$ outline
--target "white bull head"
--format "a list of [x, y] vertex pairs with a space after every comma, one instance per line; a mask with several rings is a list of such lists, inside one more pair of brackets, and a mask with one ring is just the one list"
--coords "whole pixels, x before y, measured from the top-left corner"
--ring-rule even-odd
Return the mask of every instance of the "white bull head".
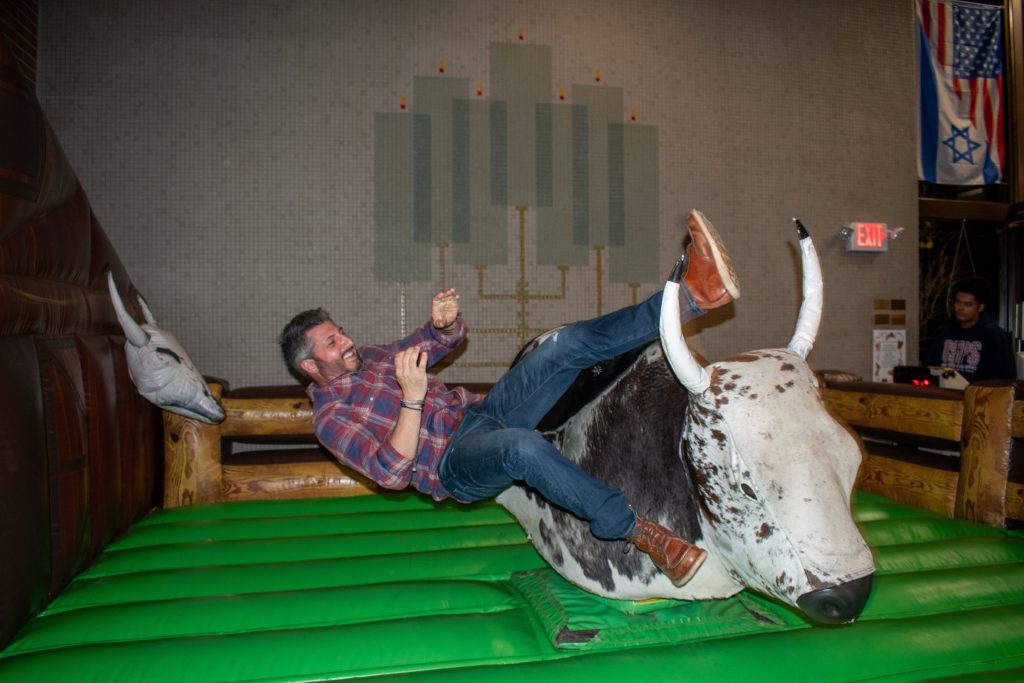
[[866, 600], [874, 570], [872, 555], [852, 519], [848, 506], [862, 451], [854, 437], [828, 414], [817, 388], [816, 377], [803, 358], [811, 351], [821, 314], [822, 282], [814, 246], [799, 221], [804, 277], [804, 301], [795, 333], [788, 348], [756, 351], [702, 367], [685, 346], [678, 317], [678, 283], [667, 283], [662, 312], [662, 341], [671, 368], [690, 395], [683, 435], [702, 503], [704, 542], [710, 559], [688, 588], [698, 591], [701, 581], [731, 577], [738, 587], [749, 586], [799, 607], [819, 621], [836, 623], [855, 619]]
[[142, 298], [137, 298], [147, 321], [140, 325], [127, 313], [119, 294], [112, 275], [108, 270], [108, 288], [119, 321], [126, 337], [125, 350], [130, 377], [142, 396], [162, 409], [213, 424], [223, 421], [225, 417], [224, 410], [210, 392], [205, 381], [194, 365], [183, 347], [171, 333], [156, 326], [156, 321]]

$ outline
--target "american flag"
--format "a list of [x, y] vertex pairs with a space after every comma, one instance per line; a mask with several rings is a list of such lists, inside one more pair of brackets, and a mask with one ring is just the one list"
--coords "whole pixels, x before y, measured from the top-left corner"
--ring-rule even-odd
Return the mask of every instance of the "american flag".
[[1002, 98], [1004, 75], [1003, 48], [1003, 16], [1001, 7], [953, 1], [917, 0], [919, 25], [920, 63], [921, 130], [919, 165], [919, 179], [938, 183], [972, 185], [997, 183], [1002, 180], [1005, 157], [1004, 123]]

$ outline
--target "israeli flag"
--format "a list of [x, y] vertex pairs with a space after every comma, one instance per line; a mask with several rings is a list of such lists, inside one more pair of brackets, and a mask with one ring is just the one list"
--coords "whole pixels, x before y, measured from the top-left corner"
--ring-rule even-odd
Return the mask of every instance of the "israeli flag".
[[952, 1], [917, 0], [918, 17], [920, 84], [920, 151], [918, 165], [919, 179], [941, 184], [972, 185], [992, 184], [1002, 181], [1005, 156], [1002, 97], [1004, 74], [1002, 40], [1002, 11], [999, 7]]

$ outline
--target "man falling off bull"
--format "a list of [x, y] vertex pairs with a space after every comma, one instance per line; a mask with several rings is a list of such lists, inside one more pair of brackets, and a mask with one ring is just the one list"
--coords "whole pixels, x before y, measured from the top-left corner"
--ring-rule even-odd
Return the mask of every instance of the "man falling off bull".
[[[280, 344], [286, 363], [298, 376], [311, 380], [307, 392], [313, 404], [315, 433], [322, 444], [343, 464], [357, 470], [385, 488], [399, 490], [410, 486], [439, 500], [450, 497], [466, 503], [495, 497], [514, 484], [526, 484], [552, 503], [587, 521], [594, 536], [605, 540], [626, 539], [642, 551], [678, 586], [690, 580], [707, 556], [705, 551], [634, 511], [624, 493], [592, 477], [561, 453], [534, 428], [584, 369], [652, 341], [659, 336], [661, 291], [639, 304], [562, 328], [508, 371], [482, 400], [460, 387], [450, 389], [426, 371], [464, 341], [468, 329], [458, 311], [458, 294], [451, 288], [433, 297], [431, 320], [409, 336], [389, 345], [360, 347], [320, 308], [296, 314], [281, 333]], [[679, 288], [682, 320], [690, 320], [739, 296], [738, 282], [718, 233], [699, 211], [688, 215], [690, 237], [672, 277], [686, 286]]]

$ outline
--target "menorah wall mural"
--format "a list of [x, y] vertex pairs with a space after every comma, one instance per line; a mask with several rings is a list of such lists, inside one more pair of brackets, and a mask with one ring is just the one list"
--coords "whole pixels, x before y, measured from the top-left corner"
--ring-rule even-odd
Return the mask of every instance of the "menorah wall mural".
[[[567, 272], [586, 268], [592, 275], [595, 309], [577, 312], [580, 319], [603, 312], [605, 287], [628, 287], [635, 301], [640, 285], [659, 283], [659, 151], [657, 127], [635, 123], [635, 114], [625, 115], [623, 88], [603, 84], [598, 71], [592, 84], [571, 84], [568, 101], [564, 85], [554, 97], [551, 46], [499, 42], [490, 45], [490, 93], [486, 97], [482, 82], [444, 74], [444, 63], [440, 61], [437, 75], [415, 77], [410, 106], [403, 97], [399, 111], [374, 114], [374, 274], [380, 282], [409, 283], [434, 283], [437, 289], [450, 286], [450, 270], [464, 268], [476, 270], [476, 297], [483, 302], [508, 303], [510, 327], [473, 328], [473, 335], [513, 335], [518, 345], [561, 321], [546, 320], [533, 309], [567, 297]], [[558, 271], [561, 284], [543, 292], [530, 280], [543, 268]], [[460, 367], [506, 367], [508, 357], [491, 361], [457, 362]], [[515, 276], [492, 276], [494, 266], [518, 265]], [[535, 252], [527, 254], [527, 228], [536, 229]]]

